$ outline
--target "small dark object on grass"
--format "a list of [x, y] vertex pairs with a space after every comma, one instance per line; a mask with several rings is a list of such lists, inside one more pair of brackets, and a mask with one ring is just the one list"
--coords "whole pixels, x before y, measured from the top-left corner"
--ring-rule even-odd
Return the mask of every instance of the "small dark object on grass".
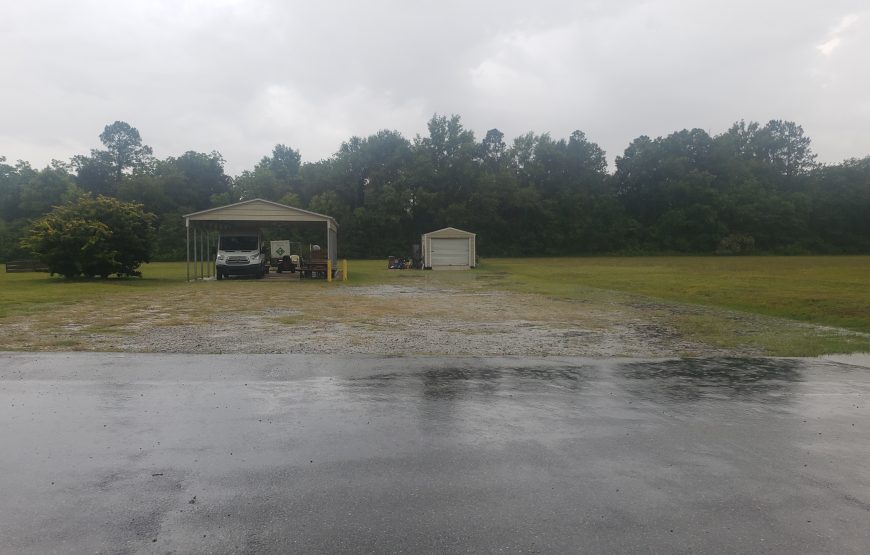
[[277, 273], [283, 273], [284, 271], [288, 271], [291, 273], [295, 273], [296, 269], [296, 265], [290, 255], [284, 255], [280, 261], [277, 266]]

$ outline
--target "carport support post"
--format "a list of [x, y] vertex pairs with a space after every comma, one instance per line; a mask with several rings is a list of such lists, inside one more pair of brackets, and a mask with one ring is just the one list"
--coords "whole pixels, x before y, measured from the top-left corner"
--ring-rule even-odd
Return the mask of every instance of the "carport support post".
[[200, 246], [202, 239], [201, 234], [197, 228], [193, 228], [193, 280], [196, 281], [199, 279], [199, 274], [202, 268], [202, 249]]
[[204, 273], [203, 250], [203, 241], [202, 232], [200, 232], [199, 243], [198, 247], [199, 251], [199, 275], [198, 279], [202, 279]]
[[206, 257], [208, 253], [206, 246], [206, 242], [208, 238], [208, 232], [206, 229], [203, 233], [202, 244], [202, 278], [205, 279], [207, 270], [207, 264]]
[[185, 219], [186, 229], [186, 261], [187, 281], [190, 282], [190, 233], [189, 220]]
[[205, 275], [205, 248], [204, 237], [207, 232], [203, 231], [200, 238], [200, 279], [204, 279]]
[[210, 230], [206, 237], [206, 247], [207, 265], [208, 277], [210, 278], [212, 274], [211, 254], [210, 241], [211, 234]]
[[333, 234], [331, 228], [330, 222], [328, 221], [326, 222], [327, 234], [327, 255], [328, 259], [334, 263], [337, 259], [337, 255], [335, 242], [333, 239]]
[[205, 236], [206, 232], [204, 230], [200, 232], [200, 279], [204, 279], [205, 275]]
[[199, 279], [196, 277], [197, 271], [197, 264], [198, 260], [197, 247], [198, 232], [196, 227], [194, 227], [193, 232], [194, 232], [193, 243], [193, 268], [194, 280]]

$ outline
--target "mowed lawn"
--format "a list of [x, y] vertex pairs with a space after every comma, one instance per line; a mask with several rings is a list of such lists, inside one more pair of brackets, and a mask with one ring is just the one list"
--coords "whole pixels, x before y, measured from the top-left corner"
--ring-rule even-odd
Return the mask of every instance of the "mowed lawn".
[[870, 256], [795, 256], [791, 257], [612, 257], [525, 259], [493, 259], [482, 264], [486, 271], [500, 273], [505, 276], [509, 287], [529, 292], [575, 298], [587, 295], [585, 288], [590, 287], [623, 292], [680, 302], [727, 308], [870, 333]]
[[[870, 350], [870, 330], [870, 256], [834, 257], [589, 257], [533, 259], [485, 259], [473, 272], [387, 271], [385, 260], [350, 261], [350, 281], [331, 285], [319, 280], [302, 280], [289, 291], [286, 283], [251, 280], [226, 280], [203, 287], [187, 283], [185, 263], [155, 263], [143, 266], [143, 278], [70, 281], [40, 273], [0, 274], [0, 332], [5, 322], [28, 320], [35, 326], [52, 329], [73, 318], [109, 328], [119, 319], [117, 313], [100, 323], [97, 307], [124, 306], [125, 319], [136, 319], [139, 308], [158, 298], [183, 321], [208, 318], [230, 299], [239, 306], [267, 308], [270, 298], [305, 298], [307, 290], [382, 284], [426, 285], [442, 288], [500, 289], [579, 301], [578, 311], [590, 306], [640, 306], [652, 317], [690, 339], [725, 348], [757, 345], [764, 354], [795, 356]], [[743, 315], [771, 316], [793, 322], [830, 326], [854, 332], [804, 330], [797, 326], [739, 316]], [[695, 305], [713, 307], [713, 311], [690, 309]]]
[[3, 318], [51, 310], [58, 307], [77, 305], [97, 298], [103, 299], [151, 292], [157, 294], [186, 283], [186, 271], [184, 263], [156, 263], [144, 265], [144, 278], [114, 279], [66, 280], [57, 276], [51, 277], [45, 273], [5, 273], [5, 265], [0, 276], [0, 326]]

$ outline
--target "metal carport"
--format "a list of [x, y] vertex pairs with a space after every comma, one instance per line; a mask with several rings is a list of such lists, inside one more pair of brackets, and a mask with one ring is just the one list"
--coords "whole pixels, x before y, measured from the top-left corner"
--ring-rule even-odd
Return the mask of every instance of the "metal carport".
[[[337, 261], [337, 242], [338, 224], [332, 217], [258, 198], [184, 215], [187, 239], [187, 280], [212, 277], [213, 268], [211, 254], [213, 234], [218, 231], [257, 226], [302, 223], [323, 223], [326, 231], [327, 247], [327, 256], [335, 268]], [[193, 263], [193, 273], [191, 273], [191, 263]], [[191, 238], [193, 247], [191, 251]]]

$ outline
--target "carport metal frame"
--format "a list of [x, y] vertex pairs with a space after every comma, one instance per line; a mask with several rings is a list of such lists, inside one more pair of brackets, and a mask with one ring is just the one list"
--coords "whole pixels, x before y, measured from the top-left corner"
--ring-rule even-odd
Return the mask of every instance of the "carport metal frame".
[[[214, 276], [215, 267], [211, 252], [212, 238], [217, 245], [215, 234], [223, 229], [254, 227], [268, 225], [295, 223], [325, 223], [327, 235], [327, 254], [333, 268], [337, 267], [337, 242], [338, 224], [333, 217], [258, 198], [184, 215], [186, 232], [186, 257], [187, 281], [202, 279]], [[191, 229], [193, 233], [193, 250], [191, 250]], [[191, 273], [191, 263], [193, 263], [193, 273]]]

